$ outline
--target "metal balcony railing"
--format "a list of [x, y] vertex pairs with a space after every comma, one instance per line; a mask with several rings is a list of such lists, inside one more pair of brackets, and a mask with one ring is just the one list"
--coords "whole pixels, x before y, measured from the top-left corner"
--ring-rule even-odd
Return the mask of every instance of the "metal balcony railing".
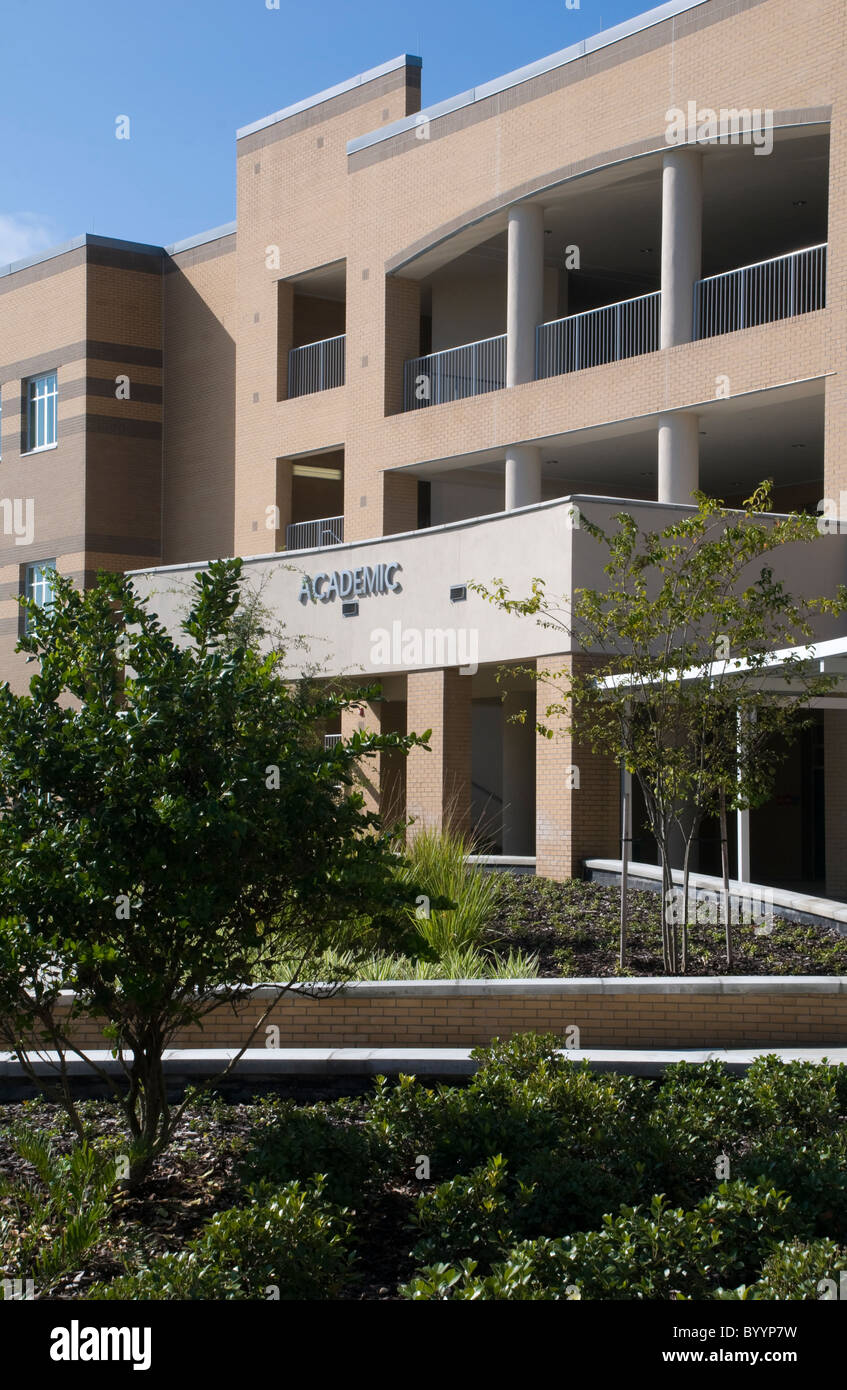
[[286, 549], [291, 551], [343, 544], [344, 536], [344, 516], [333, 517], [290, 524], [286, 526]]
[[345, 385], [345, 334], [289, 350], [288, 364], [288, 398], [305, 395]]
[[404, 410], [408, 411], [470, 397], [503, 388], [506, 380], [506, 334], [448, 349], [406, 361], [404, 372]]
[[536, 378], [541, 379], [597, 366], [659, 350], [660, 292], [651, 293], [539, 325], [536, 331]]
[[762, 324], [824, 308], [826, 299], [826, 243], [824, 243], [702, 279], [695, 283], [694, 308], [694, 339], [702, 339]]
[[341, 733], [324, 734], [324, 747], [325, 751], [329, 750], [337, 745], [341, 740], [343, 736]]

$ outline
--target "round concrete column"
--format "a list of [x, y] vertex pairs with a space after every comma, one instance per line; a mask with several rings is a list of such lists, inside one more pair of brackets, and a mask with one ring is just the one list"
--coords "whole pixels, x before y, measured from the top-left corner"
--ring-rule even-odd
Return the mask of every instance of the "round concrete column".
[[539, 447], [531, 445], [513, 445], [507, 451], [505, 467], [505, 510], [511, 510], [541, 502], [541, 451]]
[[510, 387], [535, 379], [535, 338], [537, 325], [543, 321], [544, 291], [544, 241], [543, 208], [536, 205], [521, 205], [510, 208], [508, 224], [507, 320], [506, 386]]
[[673, 149], [664, 154], [662, 186], [661, 309], [660, 347], [664, 348], [691, 341], [693, 330], [693, 287], [701, 272], [702, 220], [702, 153], [688, 149]]
[[697, 415], [689, 412], [664, 413], [658, 416], [658, 502], [691, 504], [693, 491], [699, 487], [699, 428]]

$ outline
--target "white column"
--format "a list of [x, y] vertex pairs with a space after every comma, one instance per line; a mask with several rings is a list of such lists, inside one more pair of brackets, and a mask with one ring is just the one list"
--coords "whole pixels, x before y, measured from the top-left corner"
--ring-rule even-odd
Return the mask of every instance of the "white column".
[[737, 826], [737, 852], [738, 866], [737, 879], [743, 883], [749, 883], [751, 871], [750, 848], [750, 810], [740, 810], [736, 812]]
[[535, 721], [528, 715], [525, 724], [512, 722], [512, 717], [522, 709], [531, 709], [534, 697], [512, 691], [503, 702], [503, 747], [502, 766], [503, 830], [502, 841], [504, 854], [529, 855], [533, 854], [535, 801]]
[[[740, 810], [736, 812], [737, 832], [737, 877], [740, 882], [746, 883], [750, 882], [751, 868], [750, 810]], [[737, 743], [739, 764], [743, 755], [744, 730], [742, 717], [739, 711], [737, 718]], [[751, 713], [751, 718], [756, 717]]]
[[[543, 208], [536, 205], [520, 205], [510, 209], [508, 225], [507, 336], [506, 365], [506, 386], [510, 387], [535, 380], [536, 328], [544, 319], [544, 239]], [[506, 455], [505, 510], [534, 504], [541, 500], [541, 455], [539, 447], [521, 444], [509, 447]]]
[[660, 347], [665, 348], [691, 341], [693, 328], [693, 287], [701, 272], [702, 220], [702, 152], [681, 148], [667, 151], [663, 158], [662, 204], [661, 291], [661, 322]]
[[519, 205], [510, 209], [508, 223], [507, 322], [506, 383], [508, 387], [535, 380], [535, 338], [537, 325], [543, 321], [544, 289], [544, 239], [543, 208], [537, 205]]
[[505, 468], [505, 511], [541, 502], [541, 451], [539, 447], [530, 445], [512, 445], [507, 452]]
[[657, 499], [661, 502], [686, 504], [692, 502], [692, 494], [699, 486], [699, 425], [698, 416], [691, 412], [661, 413], [658, 417], [658, 480]]

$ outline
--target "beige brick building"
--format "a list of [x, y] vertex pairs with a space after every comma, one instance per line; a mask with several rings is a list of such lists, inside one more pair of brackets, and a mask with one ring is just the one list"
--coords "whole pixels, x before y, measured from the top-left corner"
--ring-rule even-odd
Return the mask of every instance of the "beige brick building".
[[[567, 741], [535, 738], [533, 680], [515, 677], [505, 701], [496, 673], [505, 662], [558, 671], [573, 658], [554, 635], [492, 611], [465, 586], [499, 576], [519, 589], [541, 574], [552, 594], [601, 579], [597, 558], [569, 522], [573, 501], [602, 520], [628, 500], [642, 519], [666, 520], [696, 489], [740, 501], [764, 475], [774, 477], [777, 506], [812, 508], [847, 491], [847, 84], [843, 0], [672, 0], [657, 10], [434, 107], [421, 109], [421, 60], [405, 55], [244, 128], [237, 135], [237, 223], [165, 249], [88, 236], [0, 272], [0, 371], [4, 534], [0, 540], [0, 675], [22, 688], [27, 670], [15, 654], [19, 593], [48, 596], [51, 565], [85, 583], [100, 568], [139, 570], [162, 615], [174, 614], [178, 589], [211, 557], [240, 553], [290, 629], [304, 634], [325, 671], [379, 677], [384, 698], [360, 717], [389, 730], [432, 728], [432, 751], [368, 771], [368, 796], [421, 822], [473, 824], [486, 848], [557, 878], [580, 872], [585, 860], [618, 853], [619, 773]], [[776, 802], [751, 817], [749, 871], [755, 881], [813, 884], [847, 897], [843, 710], [836, 701], [785, 763]], [[832, 536], [802, 579], [821, 593], [847, 578], [843, 540]]]

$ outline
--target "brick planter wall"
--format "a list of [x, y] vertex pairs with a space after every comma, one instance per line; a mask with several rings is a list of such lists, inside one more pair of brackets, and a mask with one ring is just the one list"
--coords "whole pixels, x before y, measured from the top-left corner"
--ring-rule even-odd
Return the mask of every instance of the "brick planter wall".
[[[566, 1029], [576, 1024], [581, 1048], [761, 1047], [770, 1045], [847, 1046], [847, 977], [717, 977], [689, 979], [569, 979], [563, 980], [354, 983], [327, 997], [315, 999], [298, 989], [284, 995], [266, 1022], [279, 1027], [279, 1047], [469, 1047], [527, 1031], [552, 1032], [564, 1038]], [[171, 1045], [178, 1048], [237, 1047], [243, 1044], [269, 1001], [268, 987], [262, 987], [235, 1010], [230, 1004], [211, 1012], [202, 1028], [184, 1029]], [[94, 1022], [80, 1022], [75, 1038], [88, 1047], [108, 1047]], [[266, 1045], [263, 1031], [252, 1045]]]

